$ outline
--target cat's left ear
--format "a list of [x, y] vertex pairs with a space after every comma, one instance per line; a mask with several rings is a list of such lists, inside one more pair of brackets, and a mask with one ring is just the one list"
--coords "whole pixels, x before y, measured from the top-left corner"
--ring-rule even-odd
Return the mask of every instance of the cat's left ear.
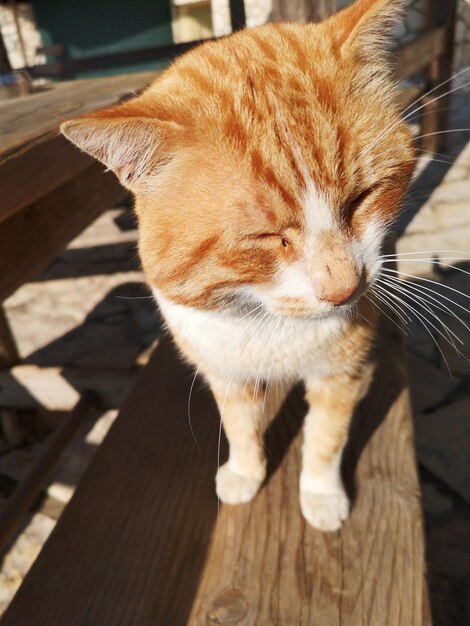
[[148, 185], [150, 178], [154, 176], [171, 160], [172, 140], [176, 131], [176, 126], [170, 122], [163, 122], [153, 118], [127, 115], [116, 108], [99, 112], [90, 116], [67, 121], [61, 125], [60, 130], [69, 140], [81, 149], [100, 161], [116, 174], [123, 185], [132, 191], [137, 191]]
[[392, 29], [403, 17], [406, 0], [357, 0], [351, 5], [329, 18], [326, 23], [329, 27], [335, 48], [343, 55], [358, 53], [362, 56], [366, 55], [372, 60], [375, 55], [383, 50]]

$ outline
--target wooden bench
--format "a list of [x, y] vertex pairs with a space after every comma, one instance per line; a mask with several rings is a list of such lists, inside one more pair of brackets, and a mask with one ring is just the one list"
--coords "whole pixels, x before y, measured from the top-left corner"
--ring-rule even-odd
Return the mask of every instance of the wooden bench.
[[0, 312], [0, 367], [6, 367], [18, 361], [17, 350], [1, 305], [18, 287], [38, 274], [63, 250], [70, 240], [76, 236], [104, 210], [119, 203], [126, 197], [126, 193], [112, 174], [103, 177], [103, 167], [86, 155], [80, 153], [58, 133], [58, 126], [62, 121], [100, 107], [108, 106], [146, 85], [155, 75], [151, 72], [55, 84], [34, 95], [0, 102]]
[[300, 389], [294, 390], [265, 436], [270, 465], [267, 483], [252, 504], [234, 507], [218, 504], [213, 488], [217, 460], [218, 418], [215, 406], [207, 390], [197, 385], [192, 397], [191, 415], [197, 446], [188, 423], [188, 396], [194, 372], [182, 364], [170, 341], [163, 338], [46, 544], [2, 620], [0, 626], [205, 626], [212, 624], [307, 626], [418, 626], [431, 624], [425, 580], [423, 532], [409, 399], [405, 379], [402, 338], [398, 329], [384, 322], [379, 349], [380, 365], [372, 389], [356, 414], [345, 459], [345, 478], [355, 503], [350, 518], [340, 532], [324, 534], [305, 525], [298, 504], [298, 480], [300, 464], [301, 420], [305, 409]]
[[[4, 626], [146, 626], [227, 624], [250, 625], [380, 626], [427, 625], [431, 623], [425, 580], [423, 532], [410, 409], [400, 333], [384, 321], [379, 368], [375, 384], [355, 417], [344, 469], [354, 501], [353, 513], [341, 532], [325, 535], [306, 526], [300, 514], [297, 489], [300, 461], [300, 427], [304, 406], [300, 390], [295, 390], [266, 435], [271, 465], [268, 482], [252, 504], [238, 507], [218, 506], [213, 487], [217, 456], [218, 418], [214, 404], [204, 387], [194, 390], [191, 419], [201, 451], [193, 440], [188, 423], [187, 401], [193, 373], [181, 364], [168, 340], [162, 340], [52, 535], [0, 623]], [[19, 102], [9, 111], [11, 122], [3, 127], [7, 142], [0, 140], [0, 187], [8, 189], [0, 207], [0, 244], [7, 253], [1, 257], [0, 301], [44, 267], [96, 214], [124, 193], [111, 177], [103, 178], [100, 167], [56, 137], [58, 121], [107, 104], [148, 81], [149, 76], [137, 75], [59, 85], [43, 95], [43, 109]], [[397, 77], [404, 78], [431, 66], [442, 81], [442, 65], [449, 39], [449, 27], [441, 25], [398, 52]], [[0, 318], [0, 356], [5, 367], [17, 358], [5, 321]], [[21, 116], [34, 122], [37, 109], [43, 116], [36, 139], [22, 134]], [[34, 219], [45, 236], [32, 242], [23, 224]], [[402, 94], [402, 107], [408, 104], [421, 92], [414, 87]], [[11, 243], [25, 236], [18, 251]], [[50, 115], [59, 105], [59, 120]]]

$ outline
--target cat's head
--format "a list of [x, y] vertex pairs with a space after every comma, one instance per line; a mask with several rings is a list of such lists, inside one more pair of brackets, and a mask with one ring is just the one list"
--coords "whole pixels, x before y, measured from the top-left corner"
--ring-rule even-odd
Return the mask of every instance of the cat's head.
[[287, 24], [267, 25], [200, 46], [177, 60], [141, 95], [125, 103], [64, 124], [61, 131], [78, 146], [106, 164], [135, 195], [141, 260], [150, 285], [172, 302], [207, 309], [243, 303], [262, 303], [272, 313], [318, 317], [346, 308], [366, 290], [380, 269], [380, 248], [388, 228], [395, 219], [414, 168], [414, 154], [410, 133], [398, 115], [384, 45], [387, 33], [402, 11], [403, 0], [360, 0], [320, 24], [303, 25]]

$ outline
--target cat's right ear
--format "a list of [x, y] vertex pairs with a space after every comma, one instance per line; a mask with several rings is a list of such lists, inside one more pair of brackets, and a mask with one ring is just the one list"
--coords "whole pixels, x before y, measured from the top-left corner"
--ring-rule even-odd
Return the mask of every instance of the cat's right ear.
[[343, 54], [358, 54], [373, 61], [382, 54], [394, 26], [403, 19], [406, 0], [356, 0], [351, 4], [331, 17], [324, 23], [329, 25], [335, 48]]
[[150, 180], [171, 160], [171, 139], [175, 133], [175, 125], [150, 118], [113, 115], [107, 116], [105, 111], [90, 116], [74, 119], [61, 124], [60, 130], [71, 142], [104, 164], [117, 175], [123, 185], [133, 192], [148, 186]]

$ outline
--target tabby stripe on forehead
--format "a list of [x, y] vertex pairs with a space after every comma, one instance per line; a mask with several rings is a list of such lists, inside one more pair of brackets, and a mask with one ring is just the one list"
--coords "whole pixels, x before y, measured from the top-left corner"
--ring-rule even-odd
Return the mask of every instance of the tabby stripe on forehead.
[[189, 78], [194, 83], [197, 88], [209, 93], [214, 92], [216, 86], [212, 80], [204, 72], [197, 68], [193, 67], [185, 67], [182, 73], [184, 76], [184, 78]]
[[185, 260], [175, 268], [172, 269], [165, 277], [161, 277], [159, 281], [167, 282], [184, 278], [204, 260], [219, 240], [221, 236], [220, 234], [215, 234], [206, 238], [193, 249]]
[[305, 72], [308, 66], [308, 58], [305, 52], [305, 48], [295, 35], [286, 28], [283, 28], [282, 33], [282, 37], [287, 48], [295, 57], [293, 60], [298, 72]]
[[296, 197], [283, 185], [272, 168], [266, 165], [262, 155], [258, 149], [254, 148], [250, 154], [251, 163], [255, 176], [259, 180], [265, 180], [269, 186], [277, 191], [287, 205], [291, 208], [295, 208], [301, 210], [300, 204]]
[[267, 61], [265, 60], [268, 59], [274, 62], [278, 62], [278, 55], [276, 49], [264, 38], [260, 34], [255, 31], [250, 31], [251, 38], [257, 45], [264, 58], [263, 61]]
[[231, 68], [230, 62], [223, 57], [218, 50], [210, 50], [207, 47], [206, 52], [206, 58], [210, 65], [219, 73], [224, 76], [228, 74]]
[[299, 147], [296, 145], [297, 151], [294, 147], [294, 139], [288, 135], [288, 130], [278, 126], [277, 120], [275, 123], [275, 131], [278, 142], [288, 155], [292, 171], [298, 185], [304, 187], [306, 183], [304, 174], [302, 170], [303, 164], [298, 161], [303, 158]]
[[266, 168], [263, 179], [264, 178], [266, 181], [272, 188], [276, 189], [288, 207], [292, 209], [294, 208], [300, 211], [302, 210], [301, 204], [294, 194], [291, 193], [282, 183], [279, 179], [275, 171], [270, 167]]
[[337, 169], [336, 185], [343, 190], [347, 179], [346, 172], [345, 160], [346, 154], [346, 148], [348, 144], [349, 138], [349, 134], [346, 128], [342, 125], [338, 123], [337, 130], [338, 149], [337, 160], [338, 162]]
[[248, 143], [248, 138], [246, 129], [239, 118], [234, 114], [228, 116], [224, 123], [224, 129], [226, 137], [230, 140], [235, 140], [236, 145], [240, 148], [245, 150]]

